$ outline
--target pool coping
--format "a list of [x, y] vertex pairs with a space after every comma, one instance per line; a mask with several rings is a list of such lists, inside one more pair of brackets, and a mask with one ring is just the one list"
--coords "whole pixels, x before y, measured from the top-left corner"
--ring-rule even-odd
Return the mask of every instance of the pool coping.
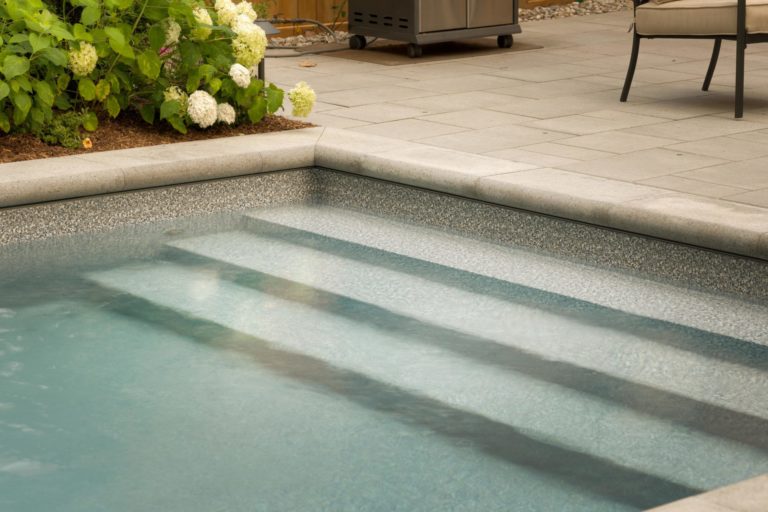
[[422, 144], [332, 128], [316, 127], [299, 130], [197, 141], [0, 164], [0, 208], [30, 205], [45, 202], [199, 181], [315, 166], [327, 168], [534, 212], [764, 260], [768, 260], [768, 209], [609, 179], [456, 151]]

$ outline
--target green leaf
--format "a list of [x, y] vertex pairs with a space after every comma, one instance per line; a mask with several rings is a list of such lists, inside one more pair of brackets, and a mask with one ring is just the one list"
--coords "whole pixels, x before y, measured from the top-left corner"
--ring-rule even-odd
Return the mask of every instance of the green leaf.
[[32, 99], [30, 95], [25, 92], [12, 92], [10, 96], [12, 102], [15, 107], [14, 112], [14, 124], [18, 125], [24, 122], [30, 109], [32, 106]]
[[25, 33], [16, 33], [8, 39], [8, 43], [11, 44], [18, 44], [26, 42], [28, 42], [29, 38], [29, 35]]
[[117, 117], [121, 110], [119, 102], [115, 96], [110, 96], [107, 101], [106, 105], [109, 115], [114, 118]]
[[155, 111], [155, 106], [151, 104], [143, 105], [139, 110], [141, 116], [144, 121], [152, 125], [154, 121]]
[[178, 115], [181, 107], [179, 102], [176, 100], [171, 100], [169, 101], [165, 101], [161, 104], [160, 111], [160, 120], [167, 119], [175, 115]]
[[73, 25], [73, 33], [76, 39], [82, 41], [93, 42], [93, 38], [92, 34], [88, 32], [86, 28], [81, 24], [77, 24]]
[[115, 74], [111, 73], [106, 76], [106, 78], [109, 82], [110, 83], [112, 92], [116, 94], [119, 94], [121, 89], [120, 84], [120, 82], [118, 78]]
[[253, 79], [247, 89], [248, 93], [252, 95], [259, 94], [257, 93], [261, 92], [264, 86], [264, 81], [260, 79]]
[[50, 37], [43, 35], [39, 35], [33, 32], [29, 33], [29, 41], [32, 48], [32, 54], [36, 53], [46, 48], [50, 47], [51, 43]]
[[10, 130], [10, 121], [8, 117], [4, 112], [0, 111], [0, 129], [2, 129], [7, 134]]
[[188, 76], [186, 85], [187, 93], [190, 94], [197, 90], [200, 80], [199, 69], [193, 69]]
[[251, 108], [248, 109], [247, 114], [250, 121], [255, 124], [260, 122], [263, 119], [267, 112], [267, 101], [262, 97], [258, 97]]
[[284, 94], [283, 90], [277, 87], [273, 84], [269, 84], [271, 85], [266, 89], [268, 111], [270, 114], [275, 112], [282, 107], [283, 102], [284, 98]]
[[43, 81], [39, 81], [35, 83], [34, 82], [33, 87], [40, 102], [47, 107], [51, 107], [53, 104], [55, 99], [55, 95], [53, 89], [48, 82]]
[[105, 0], [105, 4], [110, 8], [114, 9], [116, 8], [120, 10], [125, 10], [133, 5], [133, 0]]
[[95, 95], [96, 99], [100, 101], [104, 101], [109, 95], [111, 90], [111, 87], [108, 81], [101, 79], [98, 83], [95, 88]]
[[10, 88], [6, 82], [0, 81], [0, 100], [1, 100], [8, 96], [10, 92]]
[[55, 98], [54, 104], [58, 110], [69, 110], [72, 106], [68, 98], [65, 94], [60, 94]]
[[95, 99], [96, 95], [96, 87], [94, 83], [91, 79], [87, 78], [83, 78], [79, 80], [78, 87], [78, 91], [81, 97], [87, 101], [91, 101]]
[[67, 53], [63, 49], [49, 47], [42, 50], [39, 55], [50, 62], [56, 66], [65, 67], [68, 61]]
[[218, 92], [220, 89], [222, 85], [222, 80], [218, 78], [214, 78], [209, 81], [208, 85], [210, 90], [210, 93], [215, 96]]
[[160, 24], [153, 24], [149, 29], [148, 33], [150, 44], [151, 49], [156, 52], [160, 50], [163, 46], [165, 42], [165, 31]]
[[30, 61], [25, 57], [14, 55], [7, 55], [3, 61], [1, 70], [6, 79], [10, 79], [24, 74], [30, 69]]
[[183, 65], [190, 69], [196, 69], [202, 57], [202, 55], [197, 44], [189, 41], [182, 41], [179, 45], [179, 49]]
[[132, 48], [130, 46], [121, 30], [115, 27], [105, 27], [104, 30], [108, 38], [110, 47], [117, 53], [120, 55], [130, 59], [134, 59], [135, 55]]
[[30, 116], [29, 114], [30, 119], [34, 124], [38, 125], [42, 125], [45, 121], [45, 114], [40, 108], [34, 107], [30, 111]]
[[10, 80], [10, 84], [12, 91], [17, 92], [20, 90], [23, 90], [27, 92], [32, 92], [32, 86], [29, 80], [26, 75], [22, 75], [17, 77]]
[[67, 30], [62, 26], [54, 25], [48, 29], [48, 32], [55, 37], [61, 40], [74, 40], [74, 36]]
[[80, 21], [83, 25], [88, 26], [94, 25], [98, 22], [101, 17], [101, 9], [97, 6], [89, 6], [84, 8], [81, 14]]
[[199, 74], [207, 82], [213, 78], [216, 72], [216, 68], [214, 66], [207, 64], [203, 64], [198, 67]]
[[68, 74], [60, 74], [58, 78], [57, 79], [57, 87], [58, 91], [63, 91], [66, 89], [70, 82], [70, 75]]
[[161, 61], [155, 52], [151, 50], [147, 50], [139, 55], [137, 61], [141, 73], [150, 79], [155, 80], [159, 76], [161, 69]]
[[84, 129], [91, 132], [95, 131], [98, 127], [98, 119], [95, 113], [91, 112], [88, 112], [84, 114], [82, 125]]
[[187, 134], [187, 129], [183, 121], [180, 116], [176, 115], [169, 118], [167, 120], [171, 125], [176, 130], [183, 134]]

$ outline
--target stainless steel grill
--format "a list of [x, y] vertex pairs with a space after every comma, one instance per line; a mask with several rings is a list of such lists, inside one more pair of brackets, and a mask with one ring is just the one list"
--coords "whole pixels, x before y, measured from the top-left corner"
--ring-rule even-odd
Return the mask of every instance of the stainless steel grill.
[[350, 47], [354, 49], [363, 49], [366, 45], [366, 36], [380, 37], [388, 39], [409, 42], [407, 49], [409, 57], [420, 57], [422, 52], [421, 45], [431, 43], [496, 35], [499, 47], [510, 47], [513, 42], [513, 35], [522, 32], [518, 23], [518, 0], [402, 0], [396, 1], [374, 0], [349, 0], [349, 29], [353, 36], [350, 40]]

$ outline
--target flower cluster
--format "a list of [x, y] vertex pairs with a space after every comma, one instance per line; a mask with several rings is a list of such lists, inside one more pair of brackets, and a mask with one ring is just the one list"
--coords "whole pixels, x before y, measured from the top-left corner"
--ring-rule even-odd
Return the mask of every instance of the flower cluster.
[[249, 0], [243, 0], [236, 4], [235, 9], [238, 15], [247, 18], [250, 22], [254, 22], [258, 17], [258, 16]]
[[232, 42], [232, 47], [236, 62], [248, 68], [256, 66], [264, 57], [267, 45], [267, 39], [264, 30], [260, 27], [245, 19], [237, 19], [233, 28], [236, 35]]
[[231, 125], [235, 123], [236, 119], [236, 112], [233, 106], [227, 103], [222, 103], [217, 105], [217, 120], [226, 124]]
[[71, 50], [68, 55], [68, 59], [69, 67], [76, 76], [84, 76], [90, 74], [94, 69], [98, 60], [98, 56], [95, 47], [89, 43], [81, 41], [78, 50]]
[[180, 25], [176, 21], [172, 19], [167, 19], [164, 24], [165, 32], [165, 41], [164, 46], [168, 47], [178, 43], [180, 35], [182, 30]]
[[215, 0], [214, 8], [217, 14], [219, 24], [229, 26], [230, 28], [237, 18], [238, 14], [235, 4], [230, 0]]
[[188, 101], [188, 95], [180, 88], [176, 86], [171, 86], [166, 89], [163, 94], [164, 101], [177, 101], [180, 106], [180, 113], [184, 113], [187, 109]]
[[218, 117], [218, 106], [216, 101], [208, 92], [201, 90], [197, 90], [189, 96], [188, 102], [187, 113], [191, 121], [202, 128], [206, 128], [214, 124]]
[[198, 6], [193, 9], [193, 15], [198, 25], [198, 27], [192, 30], [192, 36], [197, 39], [204, 40], [208, 38], [212, 31], [210, 27], [213, 23], [211, 16], [207, 9], [200, 6]]
[[292, 89], [288, 92], [288, 96], [293, 106], [292, 115], [298, 117], [306, 117], [310, 114], [316, 100], [316, 94], [312, 88], [305, 82], [301, 81]]
[[242, 88], [246, 88], [250, 85], [251, 79], [251, 73], [249, 69], [238, 63], [236, 63], [231, 66], [229, 71], [229, 75], [238, 87]]

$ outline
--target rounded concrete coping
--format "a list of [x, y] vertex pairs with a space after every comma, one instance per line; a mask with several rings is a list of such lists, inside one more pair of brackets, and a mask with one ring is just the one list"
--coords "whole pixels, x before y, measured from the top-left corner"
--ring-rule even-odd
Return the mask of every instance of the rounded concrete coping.
[[316, 127], [300, 130], [207, 140], [5, 164], [0, 164], [0, 208], [197, 181], [316, 166], [357, 174], [469, 198], [726, 252], [768, 260], [768, 209], [556, 169], [547, 168], [338, 129]]

